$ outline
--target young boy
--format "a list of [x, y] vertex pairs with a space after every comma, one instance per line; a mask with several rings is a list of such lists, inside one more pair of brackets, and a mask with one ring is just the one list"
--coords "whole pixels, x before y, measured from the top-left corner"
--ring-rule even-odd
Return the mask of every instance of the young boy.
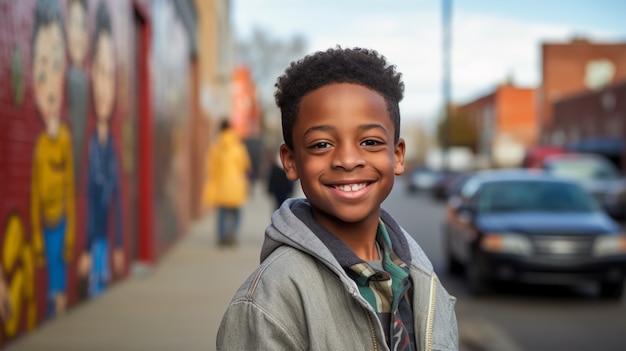
[[395, 176], [404, 173], [405, 142], [399, 138], [399, 102], [402, 98], [404, 86], [394, 66], [388, 65], [385, 58], [374, 51], [359, 48], [343, 49], [338, 47], [313, 54], [291, 65], [277, 81], [276, 102], [281, 111], [284, 142], [279, 151], [288, 179], [299, 180], [306, 199], [289, 199], [272, 215], [272, 223], [266, 230], [261, 256], [261, 265], [237, 291], [224, 316], [217, 337], [217, 350], [457, 350], [458, 336], [454, 308], [455, 298], [447, 293], [434, 273], [432, 265], [418, 245], [380, 205], [391, 191]]

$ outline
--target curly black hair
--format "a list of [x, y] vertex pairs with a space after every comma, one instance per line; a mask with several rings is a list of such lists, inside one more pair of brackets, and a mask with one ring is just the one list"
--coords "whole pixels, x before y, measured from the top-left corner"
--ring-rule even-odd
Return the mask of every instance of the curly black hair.
[[292, 63], [276, 81], [275, 101], [281, 112], [282, 131], [285, 144], [293, 150], [292, 132], [297, 119], [301, 100], [306, 94], [323, 86], [334, 83], [351, 83], [358, 84], [378, 92], [384, 97], [392, 121], [395, 129], [394, 142], [398, 143], [400, 131], [400, 120], [399, 103], [403, 98], [404, 84], [401, 80], [401, 74], [396, 71], [396, 66], [388, 64], [385, 57], [380, 55], [377, 51], [363, 48], [342, 48], [338, 46], [324, 51], [318, 51]]

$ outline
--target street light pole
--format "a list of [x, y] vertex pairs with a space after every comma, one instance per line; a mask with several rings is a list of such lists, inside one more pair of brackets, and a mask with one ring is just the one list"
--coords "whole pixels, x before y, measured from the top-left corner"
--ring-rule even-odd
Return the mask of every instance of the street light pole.
[[451, 62], [450, 54], [451, 48], [451, 20], [452, 0], [442, 0], [442, 61], [443, 65], [442, 84], [443, 108], [442, 137], [442, 167], [443, 171], [447, 171], [449, 167], [448, 161], [449, 155], [448, 155], [451, 142], [451, 132], [452, 126], [450, 106], [451, 104]]

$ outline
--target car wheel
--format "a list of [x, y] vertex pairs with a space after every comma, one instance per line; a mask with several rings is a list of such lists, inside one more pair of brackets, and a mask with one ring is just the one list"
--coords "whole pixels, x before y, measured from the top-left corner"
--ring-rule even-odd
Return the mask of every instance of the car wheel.
[[480, 262], [480, 258], [475, 253], [469, 263], [466, 271], [466, 275], [471, 293], [476, 296], [484, 295], [490, 291], [490, 285], [488, 280], [485, 276], [482, 266]]
[[623, 293], [624, 285], [623, 283], [602, 283], [600, 286], [600, 293], [602, 298], [609, 299], [614, 299], [616, 300], [621, 298]]

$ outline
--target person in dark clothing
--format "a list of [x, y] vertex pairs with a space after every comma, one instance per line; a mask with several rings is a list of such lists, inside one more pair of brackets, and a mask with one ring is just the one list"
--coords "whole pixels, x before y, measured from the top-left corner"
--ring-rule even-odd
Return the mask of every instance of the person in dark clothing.
[[280, 159], [280, 155], [277, 155], [277, 159], [272, 161], [268, 179], [268, 186], [267, 191], [273, 198], [275, 202], [275, 209], [278, 209], [284, 201], [292, 195], [294, 186], [294, 182], [288, 179], [282, 166]]

